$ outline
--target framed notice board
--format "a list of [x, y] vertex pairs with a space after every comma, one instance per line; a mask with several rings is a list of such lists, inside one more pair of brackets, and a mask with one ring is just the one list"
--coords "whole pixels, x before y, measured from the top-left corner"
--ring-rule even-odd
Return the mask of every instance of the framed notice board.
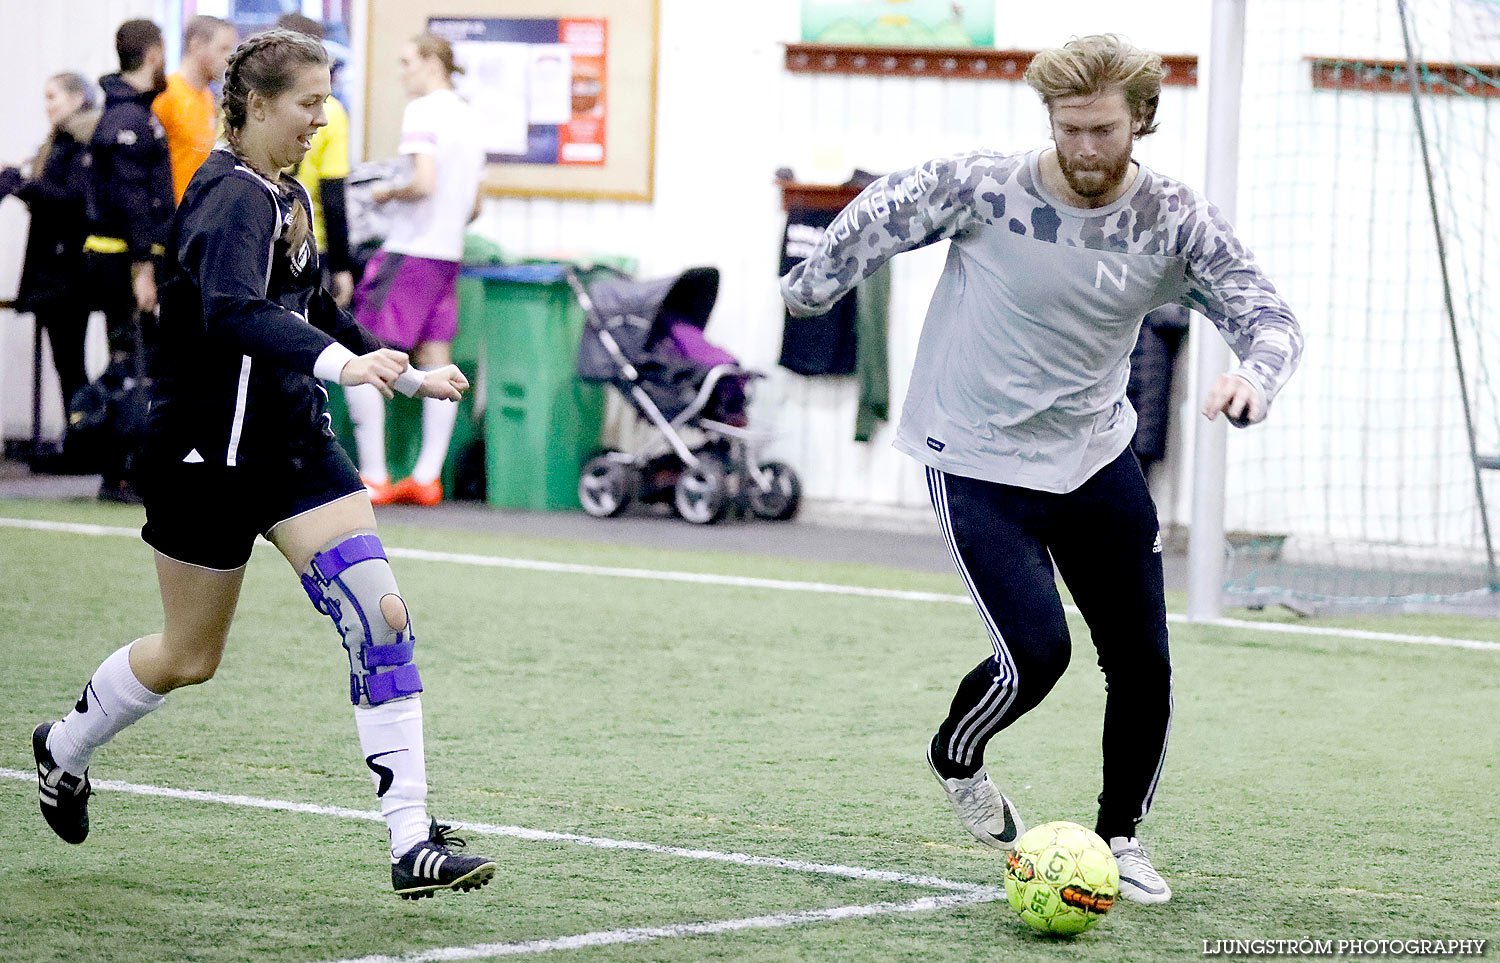
[[658, 0], [370, 0], [365, 102], [368, 157], [377, 160], [395, 155], [406, 96], [399, 80], [397, 62], [406, 43], [425, 29], [449, 39], [464, 73], [455, 77], [455, 86], [479, 115], [488, 159], [482, 190], [493, 195], [651, 200], [653, 192], [658, 26]]

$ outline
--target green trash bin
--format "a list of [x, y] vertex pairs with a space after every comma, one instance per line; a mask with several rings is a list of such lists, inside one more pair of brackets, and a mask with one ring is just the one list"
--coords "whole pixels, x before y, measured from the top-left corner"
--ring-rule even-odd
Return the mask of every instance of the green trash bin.
[[463, 276], [482, 285], [483, 374], [485, 393], [484, 425], [487, 503], [498, 507], [543, 510], [578, 509], [577, 489], [580, 467], [598, 448], [605, 403], [603, 386], [578, 380], [574, 369], [585, 316], [564, 276], [568, 265], [544, 263], [466, 269]]

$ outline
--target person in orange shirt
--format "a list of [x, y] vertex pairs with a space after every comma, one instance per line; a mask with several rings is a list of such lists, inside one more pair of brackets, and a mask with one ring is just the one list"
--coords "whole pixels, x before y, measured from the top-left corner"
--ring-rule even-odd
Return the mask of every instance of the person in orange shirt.
[[217, 106], [210, 85], [223, 80], [228, 58], [237, 43], [237, 32], [232, 24], [217, 17], [201, 15], [190, 18], [183, 31], [184, 50], [179, 70], [167, 77], [167, 89], [154, 100], [152, 109], [166, 132], [172, 170], [175, 200], [180, 203], [191, 178], [212, 150], [217, 138]]

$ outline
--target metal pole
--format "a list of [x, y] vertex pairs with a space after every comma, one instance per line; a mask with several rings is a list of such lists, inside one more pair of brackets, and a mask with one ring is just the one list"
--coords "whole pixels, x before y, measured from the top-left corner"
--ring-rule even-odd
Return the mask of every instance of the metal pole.
[[1445, 240], [1441, 224], [1429, 149], [1418, 89], [1421, 82], [1408, 25], [1408, 8], [1405, 0], [1397, 0], [1398, 10], [1406, 53], [1407, 78], [1426, 180], [1447, 317], [1454, 350], [1456, 371], [1460, 390], [1481, 527], [1486, 550], [1488, 583], [1491, 592], [1500, 592], [1500, 588], [1481, 472], [1481, 459], [1477, 450], [1477, 439], [1469, 397], [1460, 339], [1447, 264]]
[[42, 345], [43, 327], [39, 316], [33, 311], [33, 340], [32, 369], [31, 446], [28, 458], [29, 464], [34, 467], [40, 464], [42, 425], [42, 360], [43, 352]]
[[[1227, 220], [1235, 217], [1246, 0], [1213, 0], [1207, 106], [1205, 191]], [[1193, 620], [1218, 618], [1222, 612], [1222, 594], [1225, 580], [1224, 523], [1226, 459], [1228, 424], [1222, 416], [1211, 422], [1195, 414], [1194, 447], [1189, 553], [1188, 617]], [[1194, 316], [1193, 333], [1197, 394], [1203, 396], [1216, 378], [1229, 369], [1230, 351], [1213, 324], [1200, 316]]]

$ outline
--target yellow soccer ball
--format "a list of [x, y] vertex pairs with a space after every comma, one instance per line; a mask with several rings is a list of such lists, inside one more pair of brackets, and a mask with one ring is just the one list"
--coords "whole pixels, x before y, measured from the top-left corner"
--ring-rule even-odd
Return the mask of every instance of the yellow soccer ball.
[[1040, 932], [1060, 936], [1073, 936], [1094, 926], [1109, 910], [1119, 895], [1119, 868], [1106, 842], [1093, 832], [1073, 822], [1057, 821], [1034, 827], [1022, 835], [1007, 858], [1005, 888], [1009, 902], [1027, 924]]

